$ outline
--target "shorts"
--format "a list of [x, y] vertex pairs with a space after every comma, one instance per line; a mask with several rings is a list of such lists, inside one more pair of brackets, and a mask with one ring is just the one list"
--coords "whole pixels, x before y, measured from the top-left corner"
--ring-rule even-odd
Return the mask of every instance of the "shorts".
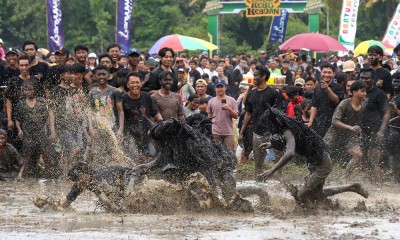
[[362, 133], [361, 142], [361, 146], [363, 151], [366, 152], [373, 149], [378, 148], [382, 148], [383, 146], [381, 142], [380, 144], [377, 140], [377, 132], [375, 131], [370, 132], [364, 131]]
[[236, 151], [235, 144], [235, 136], [233, 135], [219, 135], [213, 134], [213, 138], [217, 141], [221, 142], [230, 149], [234, 151]]
[[305, 185], [311, 190], [316, 189], [319, 185], [323, 185], [326, 179], [332, 171], [332, 161], [328, 153], [326, 153], [322, 161], [319, 165], [315, 166], [309, 166], [310, 175], [309, 173], [309, 175], [305, 177]]
[[84, 147], [83, 131], [80, 127], [76, 132], [73, 132], [69, 130], [63, 129], [65, 130], [61, 130], [60, 139], [64, 152], [70, 153], [69, 152], [76, 148], [84, 149], [85, 145]]

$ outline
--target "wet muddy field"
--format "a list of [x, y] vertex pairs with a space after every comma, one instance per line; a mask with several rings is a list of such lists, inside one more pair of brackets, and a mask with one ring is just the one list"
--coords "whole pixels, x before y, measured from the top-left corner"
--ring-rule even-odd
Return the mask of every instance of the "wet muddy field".
[[[92, 193], [86, 192], [80, 196], [72, 205], [72, 211], [58, 212], [51, 210], [42, 210], [34, 206], [32, 198], [43, 195], [51, 196], [57, 199], [68, 192], [72, 183], [61, 180], [51, 180], [38, 179], [26, 180], [21, 183], [0, 182], [0, 239], [400, 239], [400, 196], [400, 189], [398, 184], [390, 182], [379, 185], [366, 185], [371, 196], [366, 200], [354, 193], [345, 193], [331, 199], [340, 203], [336, 210], [321, 209], [314, 211], [308, 211], [296, 210], [294, 201], [281, 181], [271, 180], [265, 183], [256, 183], [252, 181], [242, 181], [237, 185], [251, 185], [260, 184], [269, 192], [271, 199], [270, 206], [263, 210], [257, 209], [254, 213], [224, 212], [178, 212], [171, 215], [117, 214], [106, 213], [96, 207], [96, 199]], [[249, 200], [256, 204], [258, 198], [252, 196]], [[329, 185], [336, 183], [331, 181]]]

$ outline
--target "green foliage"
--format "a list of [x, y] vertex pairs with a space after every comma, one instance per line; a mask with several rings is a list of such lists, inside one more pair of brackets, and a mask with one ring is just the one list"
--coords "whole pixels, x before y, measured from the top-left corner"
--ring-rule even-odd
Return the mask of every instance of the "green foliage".
[[[207, 27], [208, 15], [202, 12], [207, 0], [135, 0], [132, 18], [132, 46], [147, 50], [162, 36], [176, 33], [200, 38], [208, 40], [208, 34]], [[66, 46], [72, 49], [77, 44], [84, 44], [88, 46], [90, 51], [103, 52], [108, 44], [115, 41], [116, 0], [62, 0], [63, 22]], [[32, 39], [41, 47], [47, 47], [46, 22], [46, 1], [24, 0], [0, 0], [0, 36], [5, 42], [6, 47], [14, 46], [19, 47], [25, 40]], [[224, 55], [242, 52], [253, 53], [260, 49], [265, 49], [272, 53], [277, 49], [277, 45], [269, 46], [267, 44], [272, 17], [246, 18], [243, 13], [235, 15], [220, 15], [220, 54]], [[356, 42], [369, 39], [382, 39], [388, 23], [397, 5], [398, 0], [382, 0], [374, 2], [371, 8], [366, 7], [366, 1], [361, 1], [358, 18], [358, 26], [356, 38]], [[320, 15], [320, 33], [328, 34], [333, 37], [338, 38], [340, 15], [342, 0], [323, 0], [325, 5]], [[290, 14], [285, 40], [299, 33], [308, 32], [308, 14]], [[327, 27], [329, 20], [329, 33]]]

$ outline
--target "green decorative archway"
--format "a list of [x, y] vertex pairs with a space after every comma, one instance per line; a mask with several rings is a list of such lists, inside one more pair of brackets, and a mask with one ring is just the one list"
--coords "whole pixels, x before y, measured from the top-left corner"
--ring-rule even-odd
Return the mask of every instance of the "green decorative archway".
[[[214, 44], [219, 46], [218, 32], [219, 20], [219, 14], [238, 14], [242, 11], [246, 10], [247, 7], [244, 1], [231, 2], [217, 1], [211, 1], [207, 3], [206, 9], [203, 11], [208, 13], [208, 31], [210, 42]], [[307, 3], [310, 4], [310, 2], [315, 2], [315, 0], [308, 1], [300, 0], [289, 0], [285, 1], [281, 0], [280, 9], [286, 9], [290, 13], [304, 13]], [[309, 11], [309, 19], [308, 32], [319, 32], [319, 9], [316, 11]]]

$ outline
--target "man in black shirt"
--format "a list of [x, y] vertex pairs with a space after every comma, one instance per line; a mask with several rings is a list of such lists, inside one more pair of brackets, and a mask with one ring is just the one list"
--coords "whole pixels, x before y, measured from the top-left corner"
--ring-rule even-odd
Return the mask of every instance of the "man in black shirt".
[[123, 65], [118, 64], [118, 62], [120, 58], [121, 51], [121, 47], [120, 45], [116, 43], [111, 43], [107, 48], [107, 53], [110, 55], [111, 59], [111, 67], [109, 70], [111, 75], [115, 76], [115, 74], [119, 69], [123, 68]]
[[372, 75], [373, 69], [362, 69], [360, 75], [360, 80], [364, 81], [367, 86], [367, 91], [366, 100], [367, 104], [362, 116], [362, 143], [364, 154], [364, 156], [367, 156], [366, 162], [369, 170], [371, 179], [378, 182], [382, 180], [383, 173], [380, 165], [382, 146], [390, 117], [390, 108], [387, 97], [383, 91], [374, 86]]
[[[127, 77], [129, 92], [122, 96], [122, 101], [125, 119], [126, 140], [129, 140], [129, 138], [133, 138], [137, 147], [138, 153], [141, 155], [148, 155], [155, 156], [155, 149], [151, 140], [148, 134], [149, 126], [143, 116], [151, 118], [155, 121], [159, 121], [163, 119], [162, 118], [150, 96], [147, 92], [140, 91], [141, 87], [140, 75], [136, 72], [131, 72]], [[132, 149], [131, 145], [129, 149]]]
[[41, 87], [42, 83], [41, 80], [44, 79], [46, 73], [48, 69], [49, 65], [41, 60], [36, 56], [38, 48], [38, 46], [32, 41], [25, 41], [23, 44], [22, 48], [25, 54], [30, 58], [31, 62], [31, 67], [29, 72], [31, 76], [34, 76], [38, 78]]
[[314, 90], [314, 94], [312, 100], [312, 104], [310, 120], [307, 124], [308, 127], [312, 127], [323, 139], [331, 124], [333, 114], [336, 108], [339, 103], [344, 97], [344, 89], [340, 84], [332, 82], [335, 75], [334, 69], [335, 69], [333, 65], [326, 63], [321, 66], [322, 71], [320, 85]]
[[266, 85], [266, 82], [270, 75], [269, 70], [263, 66], [256, 66], [254, 73], [254, 83], [258, 88], [253, 90], [248, 94], [245, 110], [245, 115], [240, 133], [239, 140], [243, 148], [243, 135], [251, 119], [253, 123], [252, 127], [253, 131], [253, 151], [255, 163], [255, 176], [257, 180], [257, 176], [263, 172], [263, 164], [266, 150], [260, 148], [260, 145], [264, 143], [269, 142], [270, 136], [269, 130], [261, 120], [261, 117], [268, 108], [274, 106], [279, 109], [281, 104], [279, 93], [278, 91]]
[[153, 70], [150, 74], [149, 80], [144, 83], [142, 89], [142, 90], [151, 94], [155, 93], [157, 90], [161, 89], [161, 85], [159, 81], [160, 74], [164, 71], [168, 71], [173, 73], [173, 83], [171, 89], [172, 92], [177, 92], [178, 90], [178, 83], [177, 74], [173, 68], [174, 53], [173, 49], [166, 47], [163, 48], [158, 51], [158, 54], [161, 58], [160, 63], [161, 61], [161, 65]]
[[381, 62], [383, 57], [383, 51], [381, 47], [375, 45], [368, 48], [368, 59], [371, 67], [373, 71], [372, 72], [372, 79], [375, 86], [386, 93], [388, 99], [391, 99], [393, 91], [392, 80], [392, 78], [390, 72], [386, 69], [381, 66]]

